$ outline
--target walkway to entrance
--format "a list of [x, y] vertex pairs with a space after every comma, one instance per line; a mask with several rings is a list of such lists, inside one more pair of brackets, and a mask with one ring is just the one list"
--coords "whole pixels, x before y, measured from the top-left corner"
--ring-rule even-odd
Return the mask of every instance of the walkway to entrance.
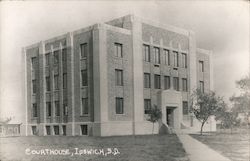
[[231, 160], [223, 156], [217, 152], [213, 150], [206, 145], [198, 141], [187, 134], [179, 133], [177, 135], [182, 143], [187, 153], [190, 160], [191, 161], [229, 161]]

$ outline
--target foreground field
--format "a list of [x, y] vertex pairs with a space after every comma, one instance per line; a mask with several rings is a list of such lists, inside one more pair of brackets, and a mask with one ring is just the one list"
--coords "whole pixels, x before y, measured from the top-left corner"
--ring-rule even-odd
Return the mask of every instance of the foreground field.
[[245, 129], [240, 129], [233, 131], [232, 135], [230, 130], [219, 130], [215, 133], [205, 133], [204, 137], [198, 134], [196, 134], [190, 135], [194, 138], [198, 140], [207, 145], [213, 149], [219, 152], [233, 161], [248, 161], [250, 160], [249, 155], [250, 150], [249, 147], [250, 145], [249, 140], [250, 138], [249, 133], [250, 132]]
[[52, 161], [65, 160], [65, 161], [72, 160], [106, 160], [139, 161], [143, 160], [162, 161], [179, 161], [177, 160], [183, 161], [188, 160], [184, 150], [176, 135], [150, 135], [148, 136], [127, 136], [107, 137], [103, 138], [97, 137], [77, 137], [57, 136], [35, 137], [18, 137], [0, 138], [0, 153], [1, 161], [6, 160], [40, 160], [48, 160]]

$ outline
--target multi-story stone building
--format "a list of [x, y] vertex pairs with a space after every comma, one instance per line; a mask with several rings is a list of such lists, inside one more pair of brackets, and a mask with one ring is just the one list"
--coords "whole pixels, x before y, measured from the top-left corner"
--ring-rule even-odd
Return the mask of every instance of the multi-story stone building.
[[[154, 133], [157, 133], [162, 123], [177, 129], [193, 127], [197, 124], [189, 113], [189, 99], [191, 91], [198, 88], [204, 91], [213, 89], [211, 52], [206, 50], [196, 48], [196, 42], [194, 32], [141, 19], [131, 15], [130, 15], [104, 23], [94, 25], [26, 47], [23, 50], [25, 56], [26, 100], [26, 120], [24, 124], [26, 135], [89, 135], [100, 136], [119, 135], [148, 134], [152, 133], [152, 123], [147, 120], [148, 111], [152, 106], [156, 106], [162, 110], [162, 118], [156, 127]], [[206, 126], [214, 129], [210, 121]]]

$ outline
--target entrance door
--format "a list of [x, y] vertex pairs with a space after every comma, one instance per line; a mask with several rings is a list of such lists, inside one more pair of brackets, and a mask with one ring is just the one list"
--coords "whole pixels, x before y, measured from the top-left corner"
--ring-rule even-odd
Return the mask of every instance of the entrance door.
[[166, 118], [167, 120], [166, 121], [168, 126], [170, 127], [174, 127], [174, 107], [167, 107], [166, 110]]

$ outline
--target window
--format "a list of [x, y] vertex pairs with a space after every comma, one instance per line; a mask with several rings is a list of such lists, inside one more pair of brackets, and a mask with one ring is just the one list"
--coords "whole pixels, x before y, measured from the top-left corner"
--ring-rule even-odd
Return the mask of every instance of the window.
[[155, 60], [154, 58], [155, 62], [153, 63], [160, 64], [160, 49], [158, 47], [154, 47], [154, 56]]
[[172, 52], [174, 53], [174, 67], [179, 67], [178, 53], [177, 51]]
[[59, 76], [58, 75], [54, 75], [54, 89], [57, 90], [59, 89]]
[[36, 80], [32, 80], [32, 93], [35, 94], [36, 92]]
[[67, 50], [66, 49], [62, 49], [62, 61], [65, 63], [67, 60]]
[[149, 62], [150, 62], [150, 50], [149, 45], [145, 45], [144, 43], [143, 47], [144, 53], [144, 61]]
[[161, 84], [160, 75], [155, 75], [154, 77], [154, 81], [155, 89], [160, 89], [161, 88]]
[[81, 78], [82, 86], [87, 86], [88, 85], [88, 81], [87, 78], [88, 80], [87, 74], [87, 70], [81, 70]]
[[124, 98], [116, 97], [116, 114], [123, 114], [124, 113], [123, 104], [123, 99]]
[[59, 101], [55, 101], [54, 104], [55, 102], [55, 116], [60, 116], [60, 110]]
[[38, 104], [34, 103], [32, 105], [32, 112], [33, 110], [32, 116], [34, 117], [38, 117], [38, 110], [37, 105]]
[[122, 48], [122, 44], [116, 43], [115, 44], [115, 56], [118, 57], [122, 58], [123, 57]]
[[182, 78], [182, 87], [183, 91], [188, 91], [187, 84], [187, 79], [186, 78]]
[[174, 90], [179, 91], [179, 78], [178, 77], [174, 77], [173, 80], [173, 84]]
[[47, 135], [51, 135], [51, 131], [50, 126], [46, 126], [46, 131]]
[[87, 43], [83, 43], [85, 44], [80, 44], [80, 57], [82, 58], [86, 58], [87, 56]]
[[200, 90], [203, 94], [204, 92], [204, 82], [203, 81], [199, 81], [200, 86]]
[[182, 53], [182, 66], [183, 68], [187, 68], [187, 54], [186, 53]]
[[88, 126], [86, 125], [80, 125], [81, 129], [81, 135], [88, 135]]
[[82, 98], [82, 104], [81, 108], [82, 106], [81, 111], [81, 115], [87, 115], [89, 113], [88, 104], [88, 98]]
[[54, 133], [55, 135], [59, 135], [59, 127], [60, 126], [56, 125], [54, 127]]
[[116, 85], [119, 86], [123, 86], [123, 70], [115, 69], [115, 73]]
[[45, 54], [45, 65], [48, 66], [49, 66], [49, 63], [50, 53], [46, 53], [48, 54]]
[[35, 70], [36, 62], [36, 57], [32, 57], [31, 60], [31, 69], [34, 70]]
[[170, 89], [170, 84], [171, 86], [170, 81], [170, 76], [165, 76], [164, 79], [164, 85], [165, 89]]
[[37, 135], [38, 134], [37, 127], [38, 126], [33, 126], [31, 127], [32, 129], [32, 135]]
[[66, 116], [68, 115], [68, 109], [67, 102], [64, 102], [63, 105], [63, 115]]
[[66, 89], [67, 87], [67, 74], [65, 72], [63, 75], [63, 89]]
[[149, 114], [150, 113], [151, 105], [151, 100], [149, 99], [144, 99], [144, 114]]
[[46, 78], [46, 91], [50, 91], [50, 77], [48, 75]]
[[150, 73], [144, 73], [144, 88], [150, 88]]
[[165, 63], [166, 65], [170, 65], [170, 55], [169, 50], [164, 49], [164, 57]]
[[50, 117], [51, 117], [51, 113], [52, 115], [51, 110], [52, 112], [51, 107], [51, 102], [46, 102], [46, 106], [47, 116]]
[[204, 62], [203, 61], [199, 61], [199, 70], [200, 72], [204, 72]]
[[187, 101], [183, 101], [183, 115], [187, 115], [188, 113], [188, 102]]
[[54, 64], [58, 64], [59, 62], [59, 51], [57, 50], [58, 51], [54, 51]]
[[66, 125], [62, 125], [62, 134], [65, 135], [66, 135]]

